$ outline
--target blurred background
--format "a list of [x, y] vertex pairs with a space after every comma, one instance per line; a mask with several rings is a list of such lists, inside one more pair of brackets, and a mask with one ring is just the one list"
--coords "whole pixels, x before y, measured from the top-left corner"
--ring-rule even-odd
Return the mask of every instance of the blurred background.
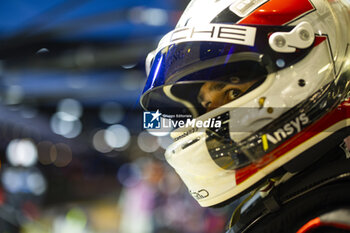
[[230, 210], [201, 208], [190, 196], [179, 178], [164, 160], [164, 150], [171, 141], [166, 133], [156, 135], [142, 130], [142, 110], [137, 102], [145, 82], [144, 62], [147, 53], [155, 48], [160, 37], [172, 30], [189, 0], [130, 0], [126, 1], [108, 0], [15, 0], [7, 1], [1, 0], [0, 15], [0, 205], [0, 233], [182, 233], [222, 233]]

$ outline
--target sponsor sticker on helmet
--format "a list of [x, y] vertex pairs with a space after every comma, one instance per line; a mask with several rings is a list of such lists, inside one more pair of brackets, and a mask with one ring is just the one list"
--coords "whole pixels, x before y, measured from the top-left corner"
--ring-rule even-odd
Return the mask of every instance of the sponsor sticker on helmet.
[[251, 26], [234, 25], [222, 24], [209, 24], [205, 25], [201, 25], [192, 27], [187, 27], [177, 28], [166, 35], [160, 42], [158, 49], [159, 50], [165, 47], [174, 43], [198, 41], [220, 42], [252, 46], [254, 46], [256, 34], [256, 28]]
[[207, 190], [203, 189], [202, 189], [198, 191], [191, 191], [191, 190], [189, 191], [192, 196], [197, 200], [203, 199], [209, 196], [209, 192]]

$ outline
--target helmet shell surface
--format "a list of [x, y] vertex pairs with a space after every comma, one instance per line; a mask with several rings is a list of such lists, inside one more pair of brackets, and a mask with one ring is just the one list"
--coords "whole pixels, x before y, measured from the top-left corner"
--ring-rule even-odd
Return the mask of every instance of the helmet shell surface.
[[[192, 0], [174, 29], [162, 38], [156, 50], [150, 53], [146, 62], [148, 77], [140, 104], [147, 110], [157, 110], [168, 115], [185, 112], [193, 117], [188, 123], [174, 131], [171, 136], [176, 140], [166, 151], [166, 158], [183, 180], [196, 200], [203, 206], [213, 206], [248, 191], [261, 180], [308, 148], [314, 145], [331, 132], [338, 129], [340, 120], [347, 122], [350, 117], [343, 112], [333, 112], [337, 105], [346, 98], [349, 88], [349, 25], [349, 5], [344, 1], [308, 0]], [[193, 123], [193, 122], [220, 121], [219, 125]], [[324, 118], [331, 116], [336, 120], [325, 123]], [[339, 119], [334, 114], [343, 115]]]

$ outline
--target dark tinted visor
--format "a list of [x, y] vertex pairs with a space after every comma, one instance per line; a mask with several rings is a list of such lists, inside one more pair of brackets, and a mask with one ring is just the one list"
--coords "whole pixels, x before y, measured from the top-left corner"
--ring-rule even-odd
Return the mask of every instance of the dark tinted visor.
[[278, 31], [290, 31], [293, 27], [281, 27], [259, 26], [257, 29], [255, 42], [253, 46], [230, 43], [199, 41], [182, 42], [177, 44], [173, 44], [165, 47], [157, 53], [153, 61], [152, 67], [141, 98], [141, 105], [147, 110], [153, 111], [158, 109], [163, 113], [169, 114], [180, 113], [189, 113], [195, 116], [200, 115], [211, 109], [205, 99], [205, 90], [218, 90], [221, 88], [224, 92], [231, 89], [226, 93], [234, 99], [243, 95], [252, 90], [260, 84], [268, 74], [287, 67], [291, 65], [305, 57], [310, 49], [299, 49], [293, 53], [278, 53], [271, 49], [268, 43], [268, 38], [271, 33]]
[[259, 62], [253, 61], [239, 61], [207, 68], [190, 74], [184, 77], [178, 82], [159, 86], [145, 93], [142, 100], [147, 109], [153, 111], [160, 109], [162, 113], [174, 115], [179, 113], [184, 114], [190, 114], [194, 116], [199, 116], [217, 107], [221, 106], [242, 96], [252, 90], [264, 81], [268, 71]]

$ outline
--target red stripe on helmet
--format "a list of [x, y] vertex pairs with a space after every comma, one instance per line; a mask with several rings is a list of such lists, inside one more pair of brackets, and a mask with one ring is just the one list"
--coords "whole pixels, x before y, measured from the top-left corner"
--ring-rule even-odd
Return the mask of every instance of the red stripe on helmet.
[[320, 218], [315, 218], [308, 222], [297, 231], [297, 233], [306, 233], [311, 231], [321, 226], [321, 223]]
[[350, 230], [350, 226], [346, 224], [338, 222], [324, 222], [320, 219], [322, 218], [317, 217], [317, 218], [311, 220], [301, 227], [297, 232], [298, 233], [307, 233], [312, 232], [316, 229], [322, 227], [332, 227], [337, 229], [341, 229], [349, 231]]
[[315, 47], [327, 39], [327, 37], [325, 36], [316, 36], [315, 39], [314, 43], [314, 47]]
[[271, 25], [283, 25], [313, 10], [314, 8], [312, 4], [307, 0], [283, 0], [285, 1], [277, 0], [271, 0], [258, 8], [253, 12], [239, 22], [239, 24], [248, 24]]

